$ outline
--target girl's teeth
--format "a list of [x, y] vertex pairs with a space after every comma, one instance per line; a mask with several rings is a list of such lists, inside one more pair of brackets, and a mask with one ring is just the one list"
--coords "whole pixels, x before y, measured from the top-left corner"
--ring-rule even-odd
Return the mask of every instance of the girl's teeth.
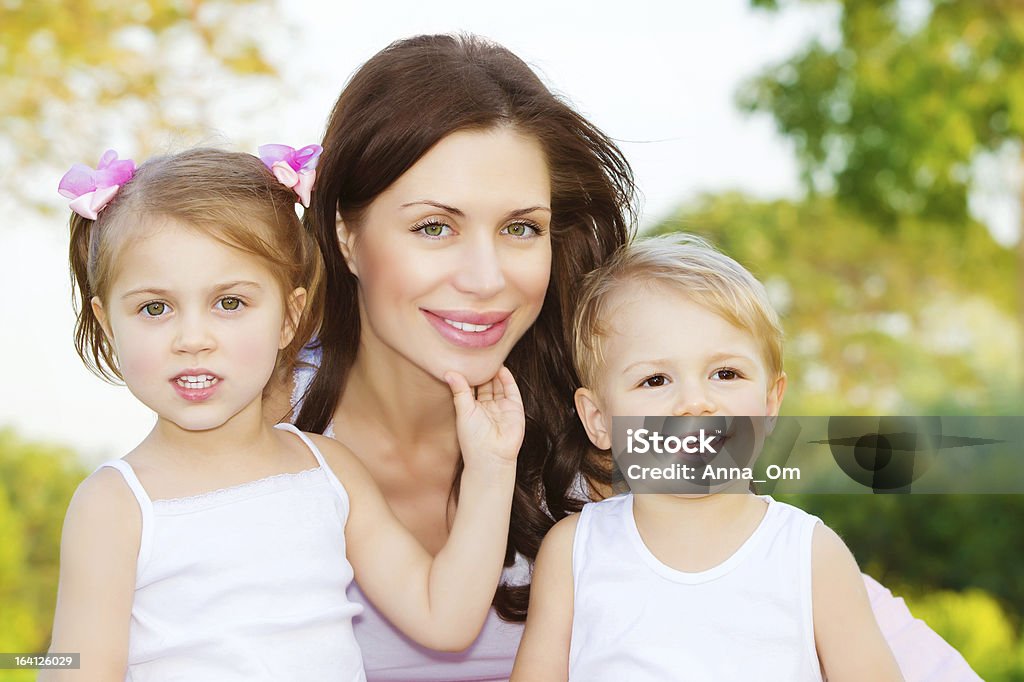
[[455, 321], [444, 318], [442, 318], [447, 324], [463, 331], [478, 333], [491, 328], [494, 324], [480, 325]]
[[200, 389], [209, 388], [218, 383], [219, 379], [208, 375], [202, 375], [198, 377], [186, 376], [179, 377], [176, 382], [180, 386], [184, 388], [196, 390]]

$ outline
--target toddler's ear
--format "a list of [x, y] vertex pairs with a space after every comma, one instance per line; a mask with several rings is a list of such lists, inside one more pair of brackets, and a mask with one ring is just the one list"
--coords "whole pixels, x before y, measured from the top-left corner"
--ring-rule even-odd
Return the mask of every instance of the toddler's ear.
[[766, 416], [769, 417], [766, 421], [769, 434], [773, 430], [780, 410], [787, 383], [787, 375], [783, 371], [773, 385], [769, 388], [767, 396], [766, 412]]
[[580, 388], [575, 392], [574, 399], [577, 412], [591, 442], [598, 448], [602, 450], [610, 450], [611, 444], [610, 424], [606, 418], [598, 402], [597, 398], [591, 390], [586, 388]]
[[113, 336], [106, 313], [101, 300], [98, 296], [94, 296], [90, 301], [92, 311], [99, 323], [106, 337], [108, 342], [113, 343]]
[[339, 213], [336, 217], [336, 229], [341, 253], [350, 271], [354, 275], [358, 277], [356, 261], [353, 255], [355, 236], [346, 224]]
[[279, 343], [279, 350], [286, 348], [292, 341], [298, 328], [305, 305], [307, 297], [307, 291], [303, 288], [299, 287], [292, 291], [286, 302], [285, 318], [282, 327]]

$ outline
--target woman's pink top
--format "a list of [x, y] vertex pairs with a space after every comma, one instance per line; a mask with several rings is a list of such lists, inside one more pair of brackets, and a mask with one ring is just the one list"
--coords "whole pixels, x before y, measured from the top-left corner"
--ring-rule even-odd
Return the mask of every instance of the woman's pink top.
[[[492, 609], [477, 640], [463, 652], [442, 654], [413, 643], [379, 613], [353, 581], [348, 592], [349, 600], [364, 605], [363, 613], [353, 620], [355, 635], [361, 649], [368, 682], [476, 682], [508, 679], [522, 634], [523, 624], [503, 622]], [[865, 574], [864, 579], [873, 609], [883, 634], [894, 654], [907, 682], [975, 682], [981, 680], [958, 652], [920, 620], [913, 617], [902, 598], [893, 597], [890, 591]], [[299, 359], [306, 364], [296, 371], [293, 404], [298, 406], [319, 364], [319, 352], [305, 349]], [[502, 580], [512, 585], [528, 581], [529, 565], [523, 557], [517, 557], [516, 565], [505, 570]], [[331, 424], [323, 435], [335, 437]]]

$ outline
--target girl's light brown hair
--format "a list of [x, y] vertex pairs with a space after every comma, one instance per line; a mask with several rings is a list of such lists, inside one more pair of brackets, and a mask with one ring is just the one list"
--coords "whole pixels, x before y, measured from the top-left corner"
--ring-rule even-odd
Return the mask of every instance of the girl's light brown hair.
[[295, 192], [281, 184], [259, 159], [251, 155], [206, 148], [198, 148], [171, 155], [156, 157], [144, 162], [94, 221], [72, 213], [71, 222], [70, 260], [74, 304], [76, 313], [75, 348], [87, 367], [100, 377], [115, 384], [123, 379], [112, 346], [90, 305], [94, 296], [104, 301], [117, 272], [118, 259], [128, 244], [144, 236], [151, 219], [170, 219], [197, 230], [264, 261], [280, 285], [283, 297], [300, 286], [307, 290], [306, 302], [292, 342], [278, 354], [277, 372], [285, 372], [292, 367], [298, 352], [317, 330], [322, 315], [322, 261], [315, 239], [304, 229], [295, 211]]

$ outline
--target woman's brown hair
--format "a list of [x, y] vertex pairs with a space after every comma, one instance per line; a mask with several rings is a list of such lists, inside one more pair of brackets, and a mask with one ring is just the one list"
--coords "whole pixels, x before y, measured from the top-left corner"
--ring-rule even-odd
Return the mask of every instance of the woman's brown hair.
[[[533, 561], [543, 537], [555, 521], [582, 507], [579, 475], [592, 484], [607, 484], [608, 466], [594, 457], [573, 409], [573, 393], [579, 385], [569, 353], [578, 282], [628, 239], [634, 216], [634, 182], [629, 164], [611, 140], [550, 91], [524, 62], [501, 46], [473, 36], [425, 35], [395, 42], [374, 56], [355, 73], [336, 103], [326, 129], [318, 172], [318, 186], [304, 219], [318, 239], [326, 267], [326, 305], [318, 342], [322, 355], [319, 369], [303, 400], [296, 423], [301, 430], [323, 432], [332, 419], [359, 346], [358, 284], [341, 255], [336, 230], [337, 215], [356, 231], [365, 208], [443, 138], [453, 132], [505, 126], [535, 138], [544, 150], [551, 175], [553, 272], [539, 318], [514, 347], [506, 362], [521, 388], [526, 414], [526, 435], [520, 452], [505, 566], [511, 565], [517, 552]], [[505, 620], [524, 620], [530, 587], [501, 585], [493, 604]]]
[[286, 296], [298, 286], [307, 289], [306, 303], [291, 343], [278, 354], [277, 372], [286, 372], [293, 366], [296, 355], [319, 327], [323, 297], [322, 293], [323, 263], [315, 241], [301, 223], [295, 211], [296, 193], [281, 184], [259, 159], [251, 155], [204, 148], [197, 148], [145, 161], [94, 221], [73, 213], [70, 222], [70, 262], [76, 315], [75, 348], [89, 370], [112, 383], [122, 380], [114, 350], [90, 304], [94, 296], [104, 300], [117, 273], [117, 261], [124, 248], [134, 240], [144, 237], [152, 218], [171, 219], [264, 260]]

